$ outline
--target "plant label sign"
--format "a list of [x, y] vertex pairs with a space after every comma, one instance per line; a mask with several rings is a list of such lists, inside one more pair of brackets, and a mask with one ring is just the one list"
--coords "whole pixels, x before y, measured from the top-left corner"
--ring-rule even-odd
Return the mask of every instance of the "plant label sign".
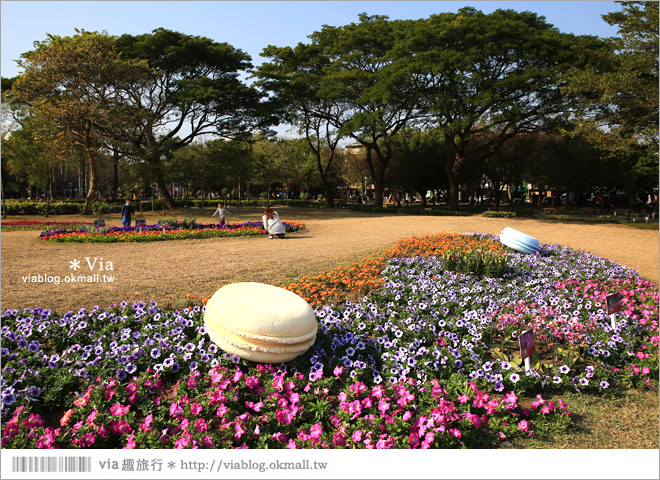
[[103, 227], [105, 227], [105, 220], [101, 219], [99, 220], [94, 220], [94, 227], [97, 229]]
[[146, 220], [142, 219], [143, 220], [136, 219], [135, 224], [138, 227], [142, 227], [146, 225]]
[[622, 308], [622, 297], [621, 293], [616, 293], [606, 296], [606, 304], [608, 316], [619, 312]]
[[534, 335], [532, 328], [522, 333], [519, 338], [521, 355], [521, 359], [526, 359], [536, 352]]

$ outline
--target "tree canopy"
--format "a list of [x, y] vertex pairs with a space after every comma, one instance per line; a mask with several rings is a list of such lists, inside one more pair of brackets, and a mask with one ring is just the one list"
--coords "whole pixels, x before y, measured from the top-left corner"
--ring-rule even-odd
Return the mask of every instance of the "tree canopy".
[[[547, 128], [574, 110], [575, 99], [560, 92], [560, 76], [578, 65], [583, 65], [590, 60], [590, 50], [602, 48], [599, 40], [593, 37], [564, 34], [532, 12], [516, 12], [512, 10], [498, 10], [488, 15], [467, 6], [458, 12], [433, 15], [410, 28], [406, 39], [397, 44], [396, 53], [405, 67], [397, 69], [402, 81], [416, 88], [422, 110], [429, 124], [437, 128], [445, 143], [443, 156], [450, 184], [450, 209], [458, 206], [458, 174], [469, 152], [473, 157], [472, 162], [484, 160], [496, 152], [505, 141], [522, 132], [536, 131]], [[474, 136], [489, 138], [476, 149], [467, 150]]]
[[[255, 69], [248, 54], [226, 43], [160, 28], [146, 34], [113, 36], [106, 33], [79, 31], [71, 37], [48, 36], [18, 61], [24, 72], [14, 79], [2, 79], [4, 109], [3, 130], [15, 129], [3, 137], [4, 155], [16, 177], [50, 192], [55, 165], [75, 164], [79, 171], [77, 191], [87, 191], [86, 211], [112, 175], [112, 198], [120, 186], [151, 190], [155, 181], [166, 207], [174, 207], [169, 185], [174, 181], [187, 193], [236, 190], [239, 197], [251, 187], [271, 195], [284, 189], [295, 193], [323, 191], [330, 207], [340, 186], [352, 188], [371, 177], [375, 205], [382, 205], [386, 190], [410, 193], [448, 189], [449, 209], [457, 209], [459, 190], [512, 187], [526, 181], [587, 189], [590, 179], [614, 187], [611, 175], [589, 176], [588, 170], [599, 164], [618, 175], [616, 186], [634, 195], [657, 186], [658, 158], [658, 2], [621, 1], [622, 10], [602, 16], [607, 23], [620, 27], [618, 36], [608, 39], [563, 33], [534, 12], [501, 9], [487, 14], [470, 7], [417, 20], [392, 20], [385, 16], [360, 14], [356, 22], [338, 26], [325, 25], [296, 46], [267, 46], [261, 54], [268, 60]], [[303, 139], [275, 139], [267, 128], [280, 122], [295, 126]], [[72, 193], [72, 179], [60, 180]], [[88, 174], [88, 187], [80, 179]], [[351, 154], [343, 152], [349, 141]]]
[[251, 67], [250, 56], [226, 43], [219, 43], [207, 38], [187, 35], [160, 28], [149, 34], [137, 35], [123, 35], [117, 39], [116, 46], [122, 58], [145, 62], [150, 69], [147, 78], [128, 87], [123, 94], [124, 107], [131, 112], [126, 121], [114, 134], [127, 145], [127, 151], [133, 156], [150, 164], [167, 207], [171, 209], [173, 202], [165, 183], [160, 164], [165, 155], [170, 154], [206, 134], [228, 138], [244, 134], [257, 125], [261, 116], [260, 94], [254, 89], [245, 85], [239, 75]]

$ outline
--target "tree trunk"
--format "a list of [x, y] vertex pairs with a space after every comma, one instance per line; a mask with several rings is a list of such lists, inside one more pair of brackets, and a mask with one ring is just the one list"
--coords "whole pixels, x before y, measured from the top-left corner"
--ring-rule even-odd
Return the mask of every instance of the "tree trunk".
[[237, 210], [240, 210], [242, 197], [241, 192], [241, 178], [239, 174], [238, 179], [238, 201]]
[[4, 191], [4, 182], [2, 178], [0, 178], [0, 184], [2, 199], [2, 205], [3, 209], [2, 218], [6, 218], [7, 214], [6, 199]]
[[48, 189], [46, 193], [46, 200], [45, 217], [49, 217], [49, 211], [50, 203], [52, 199], [52, 178], [53, 177], [49, 176]]
[[326, 204], [327, 208], [334, 208], [335, 204], [334, 203], [334, 196], [335, 192], [333, 186], [324, 180], [323, 179], [324, 188], [324, 192], [326, 199]]
[[112, 194], [111, 196], [112, 200], [116, 200], [116, 198], [118, 187], [118, 171], [119, 157], [119, 153], [116, 149], [113, 153], [113, 173], [112, 190]]
[[92, 204], [94, 200], [95, 195], [94, 194], [96, 186], [96, 164], [94, 154], [88, 151], [89, 171], [89, 188], [86, 195], [85, 200], [85, 205], [82, 213], [85, 215], [92, 215]]
[[85, 193], [85, 180], [86, 176], [84, 159], [81, 154], [79, 161], [80, 167], [78, 173], [78, 190], [75, 198], [81, 198]]
[[456, 153], [452, 150], [451, 141], [445, 137], [446, 157], [445, 167], [449, 180], [449, 184], [448, 207], [450, 211], [454, 211], [458, 210], [458, 205], [459, 183], [454, 169], [456, 162]]
[[82, 214], [87, 215], [92, 215], [92, 205], [95, 195], [97, 170], [96, 169], [96, 150], [93, 148], [91, 134], [91, 121], [86, 127], [84, 143], [88, 159], [89, 169], [89, 189], [86, 196], [85, 205]]
[[499, 182], [493, 184], [493, 189], [494, 201], [496, 209], [496, 211], [499, 211], [500, 207], [500, 194], [501, 186]]
[[164, 203], [166, 208], [170, 210], [174, 208], [174, 202], [172, 197], [167, 188], [167, 185], [161, 168], [159, 158], [152, 158], [148, 160], [152, 168], [153, 174], [155, 178], [156, 183], [161, 193], [162, 200]]

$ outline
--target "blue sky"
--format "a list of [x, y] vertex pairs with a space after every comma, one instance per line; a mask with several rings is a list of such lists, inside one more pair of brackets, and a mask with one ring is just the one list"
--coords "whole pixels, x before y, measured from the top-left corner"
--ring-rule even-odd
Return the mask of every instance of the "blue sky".
[[267, 44], [284, 46], [306, 41], [306, 36], [325, 25], [341, 25], [356, 21], [359, 12], [387, 15], [391, 18], [423, 18], [435, 13], [455, 11], [464, 6], [472, 6], [487, 13], [499, 8], [535, 11], [564, 32], [595, 35], [603, 37], [616, 35], [616, 29], [606, 24], [600, 16], [604, 13], [621, 10], [616, 3], [607, 1], [361, 1], [64, 1], [2, 1], [0, 5], [1, 21], [1, 73], [3, 77], [12, 77], [20, 72], [14, 61], [24, 52], [32, 50], [34, 41], [45, 39], [47, 33], [58, 35], [73, 35], [76, 28], [92, 31], [106, 31], [113, 35], [147, 33], [158, 27], [162, 27], [188, 34], [205, 36], [218, 41], [227, 42], [251, 55], [256, 65], [264, 60], [258, 55]]

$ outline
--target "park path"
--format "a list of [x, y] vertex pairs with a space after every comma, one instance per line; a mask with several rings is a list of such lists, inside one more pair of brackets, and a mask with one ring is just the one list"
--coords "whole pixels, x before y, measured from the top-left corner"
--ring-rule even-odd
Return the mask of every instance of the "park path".
[[[165, 305], [190, 293], [201, 298], [213, 293], [224, 284], [240, 281], [277, 283], [294, 281], [298, 278], [358, 260], [390, 246], [402, 238], [442, 232], [455, 233], [476, 232], [498, 234], [507, 225], [540, 239], [541, 243], [561, 244], [607, 258], [636, 270], [646, 278], [658, 283], [659, 259], [658, 232], [634, 229], [616, 225], [563, 223], [531, 219], [502, 219], [477, 216], [459, 217], [434, 217], [391, 215], [373, 215], [344, 211], [330, 211], [323, 209], [283, 209], [279, 212], [284, 221], [305, 221], [308, 228], [283, 240], [268, 240], [264, 238], [231, 238], [120, 244], [40, 244], [37, 231], [3, 232], [1, 240], [2, 269], [1, 297], [2, 309], [40, 306], [61, 310], [99, 305], [103, 307], [124, 300], [156, 301]], [[75, 259], [83, 261], [80, 273], [112, 274], [113, 282], [75, 283], [32, 283], [23, 279], [24, 275], [44, 275], [63, 278], [72, 272], [69, 263]], [[258, 219], [258, 209], [242, 209], [227, 220], [234, 222]], [[85, 261], [86, 257], [99, 260], [91, 273]], [[113, 271], [107, 270], [108, 262], [112, 262]], [[79, 216], [61, 220], [80, 220]], [[155, 215], [147, 223], [163, 216]], [[102, 259], [104, 270], [98, 270]], [[119, 219], [107, 223], [119, 224]]]

